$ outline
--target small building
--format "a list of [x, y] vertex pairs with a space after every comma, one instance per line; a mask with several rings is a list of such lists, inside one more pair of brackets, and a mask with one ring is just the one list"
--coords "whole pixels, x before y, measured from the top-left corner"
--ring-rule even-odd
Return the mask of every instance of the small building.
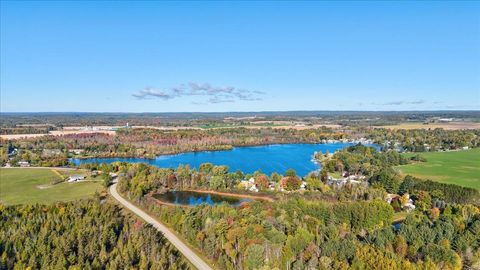
[[329, 178], [327, 181], [327, 184], [330, 185], [335, 185], [341, 187], [342, 187], [349, 183], [353, 185], [357, 185], [363, 183], [367, 183], [365, 182], [364, 182], [356, 180], [350, 180], [349, 178], [337, 179], [333, 178]]
[[74, 153], [76, 155], [80, 155], [84, 153], [84, 149], [70, 149], [69, 151], [70, 153]]
[[67, 182], [77, 182], [85, 179], [85, 176], [81, 175], [74, 175], [69, 177], [68, 176]]
[[256, 189], [256, 186], [254, 182], [254, 178], [253, 177], [248, 180], [242, 180], [239, 185], [239, 187], [244, 189], [247, 190], [251, 190], [254, 186]]
[[451, 118], [441, 118], [437, 120], [440, 122], [451, 122], [455, 119]]
[[395, 194], [387, 194], [386, 201], [387, 202], [390, 204], [391, 204], [396, 201], [401, 201], [401, 197], [406, 196], [406, 201], [404, 204], [400, 203], [401, 204], [400, 207], [407, 212], [411, 212], [411, 211], [415, 210], [416, 206], [414, 205], [413, 201], [408, 194], [405, 194], [402, 196]]
[[414, 205], [413, 201], [409, 195], [410, 194], [404, 194], [404, 197], [405, 195], [407, 199], [408, 199], [404, 205], [402, 205], [402, 209], [407, 210], [405, 211], [410, 212], [414, 210], [415, 210], [416, 206]]
[[30, 165], [28, 161], [22, 161], [24, 160], [17, 162], [17, 165], [21, 167], [29, 167]]
[[276, 183], [272, 182], [269, 182], [269, 188], [272, 192], [273, 191], [276, 189]]
[[17, 148], [12, 148], [14, 149], [9, 149], [8, 152], [8, 157], [11, 157], [16, 155], [18, 151]]
[[249, 190], [249, 191], [254, 192], [258, 192], [259, 191], [256, 185], [252, 185]]
[[306, 188], [307, 183], [304, 181], [302, 181], [300, 186], [300, 190], [305, 190]]
[[57, 156], [62, 154], [62, 151], [59, 149], [43, 149], [42, 154], [42, 156], [46, 157], [50, 157]]
[[396, 194], [389, 194], [391, 193], [387, 194], [386, 201], [387, 203], [391, 204], [393, 201], [398, 200], [398, 199], [400, 196]]
[[412, 199], [409, 199], [407, 203], [407, 204], [404, 205], [403, 208], [404, 209], [408, 212], [410, 212], [416, 209], [416, 207], [413, 203]]

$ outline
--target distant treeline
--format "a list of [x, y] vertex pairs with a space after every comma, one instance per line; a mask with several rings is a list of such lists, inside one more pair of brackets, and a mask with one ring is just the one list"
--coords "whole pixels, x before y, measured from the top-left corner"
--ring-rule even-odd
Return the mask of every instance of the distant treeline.
[[4, 127], [0, 128], [0, 135], [13, 134], [47, 134], [50, 130], [55, 130], [55, 128], [51, 126], [26, 126], [22, 127]]
[[443, 118], [471, 119], [476, 120], [480, 119], [480, 111], [474, 111], [385, 111], [381, 112], [375, 111], [275, 111], [267, 112], [189, 112], [167, 113], [47, 113], [0, 113], [0, 127], [13, 127], [18, 124], [53, 124], [59, 127], [65, 126], [106, 125], [125, 125], [128, 121], [130, 125], [197, 126], [210, 125], [228, 120], [229, 123], [247, 122], [252, 120], [273, 121], [302, 121], [310, 123], [332, 123], [346, 125], [356, 125], [365, 126], [372, 125], [393, 124], [406, 121], [415, 121], [420, 122], [432, 117]]
[[432, 151], [460, 149], [464, 147], [475, 148], [480, 147], [480, 129], [468, 130], [446, 130], [438, 128], [436, 129], [418, 129], [406, 130], [372, 129], [368, 130], [367, 137], [382, 145], [384, 149], [393, 149], [411, 152], [419, 152]]

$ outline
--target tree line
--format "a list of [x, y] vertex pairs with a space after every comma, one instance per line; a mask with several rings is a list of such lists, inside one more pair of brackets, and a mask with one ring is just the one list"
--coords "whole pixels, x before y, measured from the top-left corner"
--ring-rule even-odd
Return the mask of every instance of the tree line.
[[475, 148], [480, 147], [480, 129], [465, 130], [447, 130], [439, 128], [433, 129], [396, 129], [392, 130], [388, 129], [378, 129], [369, 129], [366, 136], [382, 146], [385, 149], [396, 149], [411, 152], [423, 152], [428, 151], [451, 150], [460, 149], [464, 147]]

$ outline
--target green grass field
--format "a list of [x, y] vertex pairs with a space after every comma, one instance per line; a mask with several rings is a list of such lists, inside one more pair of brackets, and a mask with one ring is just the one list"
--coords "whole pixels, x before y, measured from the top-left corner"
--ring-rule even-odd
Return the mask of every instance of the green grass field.
[[[420, 155], [426, 158], [427, 162], [422, 162], [400, 166], [397, 166], [401, 173], [408, 174], [424, 179], [428, 179], [444, 183], [455, 184], [462, 186], [474, 188], [480, 190], [480, 149], [471, 149], [462, 151], [442, 152], [420, 153]], [[407, 154], [408, 156], [412, 156], [414, 154]]]
[[86, 198], [91, 196], [97, 191], [101, 191], [103, 188], [101, 181], [90, 181], [75, 183], [68, 183], [64, 182], [54, 185], [50, 185], [54, 179], [61, 179], [60, 175], [64, 175], [80, 174], [81, 172], [73, 170], [69, 171], [64, 170], [58, 171], [46, 168], [0, 168], [0, 202], [7, 204], [42, 203], [51, 203], [57, 201], [69, 201], [77, 199]]

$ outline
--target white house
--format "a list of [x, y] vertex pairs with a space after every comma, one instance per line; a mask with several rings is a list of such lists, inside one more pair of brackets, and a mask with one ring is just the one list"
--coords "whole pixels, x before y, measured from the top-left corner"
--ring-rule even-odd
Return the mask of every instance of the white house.
[[254, 182], [255, 182], [254, 178], [253, 177], [248, 180], [241, 180], [240, 185], [238, 185], [246, 190], [251, 190], [252, 188], [256, 188], [256, 186]]
[[408, 199], [407, 201], [403, 206], [402, 204], [402, 208], [408, 212], [415, 210], [416, 206], [414, 205], [413, 201], [407, 193], [406, 195]]
[[243, 189], [248, 190], [252, 192], [257, 192], [260, 190], [257, 187], [256, 183], [255, 185], [255, 180], [252, 176], [249, 180], [241, 180], [240, 184], [239, 185], [240, 188], [245, 188]]
[[273, 182], [269, 182], [269, 189], [272, 191], [274, 191], [276, 187], [276, 184]]
[[18, 164], [16, 165], [19, 165], [21, 167], [29, 167], [30, 165], [28, 161], [20, 161], [16, 163]]
[[341, 187], [349, 183], [356, 185], [357, 185], [363, 182], [356, 180], [349, 180], [348, 178], [342, 179], [336, 179], [332, 178], [327, 181], [327, 184], [332, 185], [336, 185]]
[[70, 149], [69, 152], [71, 153], [75, 153], [73, 154], [79, 155], [84, 153], [84, 149]]
[[[407, 193], [406, 196], [408, 199], [405, 204], [401, 205], [401, 208], [408, 212], [415, 210], [416, 206], [414, 205], [413, 201]], [[395, 200], [399, 200], [401, 196], [396, 194], [387, 194], [386, 201], [390, 204]]]
[[408, 212], [412, 212], [411, 211], [415, 210], [416, 206], [413, 203], [412, 199], [407, 200], [409, 201], [402, 207]]
[[307, 185], [305, 181], [302, 181], [300, 187], [301, 190], [305, 190], [306, 189], [306, 185]]
[[74, 176], [70, 176], [67, 181], [68, 182], [77, 182], [81, 180], [84, 180], [85, 178], [85, 176], [81, 175], [72, 175]]
[[387, 194], [386, 201], [387, 203], [391, 204], [394, 198], [395, 199], [399, 197], [399, 195], [395, 194], [389, 194], [391, 193]]

